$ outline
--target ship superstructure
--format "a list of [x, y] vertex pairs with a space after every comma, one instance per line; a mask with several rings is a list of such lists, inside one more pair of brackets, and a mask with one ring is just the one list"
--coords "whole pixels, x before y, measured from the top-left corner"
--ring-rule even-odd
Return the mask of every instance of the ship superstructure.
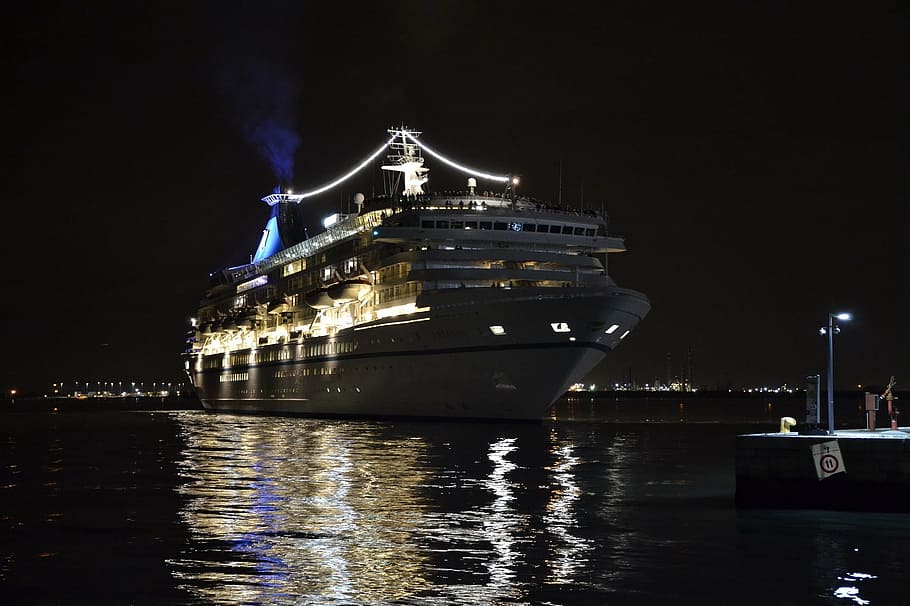
[[[200, 305], [185, 357], [185, 367], [206, 408], [218, 410], [340, 416], [395, 416], [541, 419], [548, 407], [616, 347], [649, 311], [649, 301], [639, 292], [617, 287], [607, 273], [607, 255], [625, 250], [623, 239], [607, 234], [606, 218], [599, 212], [565, 210], [517, 196], [517, 178], [475, 172], [464, 192], [425, 192], [428, 176], [416, 130], [390, 129], [390, 154], [383, 170], [398, 177], [398, 192], [369, 199], [357, 194], [354, 212], [327, 217], [321, 234], [302, 239], [296, 207], [308, 194], [274, 193], [263, 198], [272, 211], [253, 262], [218, 272]], [[478, 191], [477, 178], [494, 180], [493, 190]]]

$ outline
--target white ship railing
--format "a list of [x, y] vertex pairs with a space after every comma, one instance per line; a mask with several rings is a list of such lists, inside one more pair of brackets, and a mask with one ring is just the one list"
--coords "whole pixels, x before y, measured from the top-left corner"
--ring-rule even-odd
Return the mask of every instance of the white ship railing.
[[383, 218], [381, 211], [373, 211], [349, 219], [330, 227], [326, 231], [281, 251], [258, 262], [237, 268], [230, 269], [231, 279], [236, 282], [247, 278], [251, 276], [264, 274], [279, 266], [295, 260], [313, 255], [337, 242], [351, 237], [380, 225]]

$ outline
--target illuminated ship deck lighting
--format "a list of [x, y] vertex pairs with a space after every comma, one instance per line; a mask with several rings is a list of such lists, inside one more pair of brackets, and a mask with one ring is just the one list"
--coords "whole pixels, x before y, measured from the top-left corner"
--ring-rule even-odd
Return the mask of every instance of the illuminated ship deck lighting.
[[419, 145], [421, 149], [438, 160], [456, 169], [473, 176], [504, 183], [509, 181], [509, 177], [501, 175], [494, 175], [482, 172], [466, 167], [448, 159], [426, 146], [422, 141], [418, 142], [416, 138], [407, 131], [402, 131], [402, 134]]

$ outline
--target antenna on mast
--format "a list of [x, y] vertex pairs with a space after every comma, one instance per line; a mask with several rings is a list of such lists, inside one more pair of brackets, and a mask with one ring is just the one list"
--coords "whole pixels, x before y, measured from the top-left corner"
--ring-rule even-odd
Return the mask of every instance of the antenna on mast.
[[560, 156], [559, 165], [559, 170], [558, 193], [558, 204], [561, 208], [562, 202], [562, 179], [563, 163], [562, 156]]

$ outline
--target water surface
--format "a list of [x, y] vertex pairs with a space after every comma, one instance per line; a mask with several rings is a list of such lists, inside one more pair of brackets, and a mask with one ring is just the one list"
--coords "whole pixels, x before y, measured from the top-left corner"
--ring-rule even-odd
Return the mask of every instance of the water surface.
[[0, 415], [3, 463], [0, 588], [3, 603], [356, 604], [904, 604], [910, 551], [910, 515], [741, 509], [734, 507], [733, 440], [738, 433], [774, 430], [764, 402], [749, 419], [734, 413], [733, 424], [691, 402], [659, 405], [669, 418], [616, 422], [616, 408], [584, 400], [561, 403], [553, 419], [537, 424], [334, 420], [218, 415], [195, 411]]

